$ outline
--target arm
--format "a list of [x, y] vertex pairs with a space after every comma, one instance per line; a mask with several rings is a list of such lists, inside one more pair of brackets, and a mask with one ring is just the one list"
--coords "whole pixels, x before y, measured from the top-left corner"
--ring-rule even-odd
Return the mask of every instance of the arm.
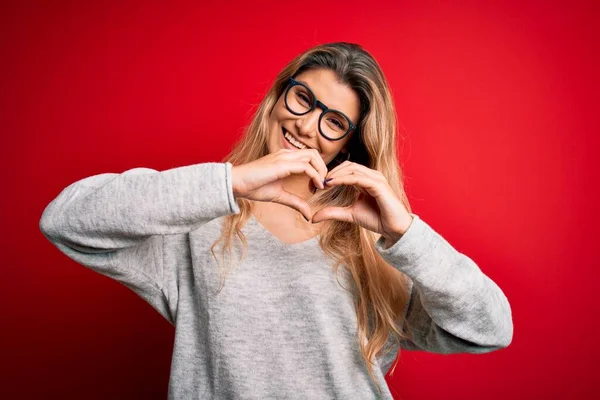
[[231, 181], [231, 163], [202, 163], [161, 171], [145, 168], [135, 168], [119, 174], [107, 173], [87, 177], [66, 187], [43, 211], [39, 225], [41, 232], [62, 252], [75, 261], [101, 274], [119, 281], [145, 299], [163, 316], [173, 323], [177, 295], [176, 272], [173, 265], [163, 265], [163, 255], [165, 243], [176, 243], [164, 235], [184, 234], [195, 229], [215, 218], [240, 211], [233, 197]]
[[513, 329], [511, 310], [507, 299], [499, 287], [481, 271], [474, 261], [454, 248], [417, 215], [411, 214], [413, 220], [406, 232], [388, 248], [383, 237], [376, 242], [376, 248], [385, 261], [409, 277], [412, 282], [411, 296], [406, 313], [406, 322], [411, 339], [403, 343], [402, 348], [413, 350], [422, 350], [438, 353], [483, 353], [506, 347], [512, 341]]

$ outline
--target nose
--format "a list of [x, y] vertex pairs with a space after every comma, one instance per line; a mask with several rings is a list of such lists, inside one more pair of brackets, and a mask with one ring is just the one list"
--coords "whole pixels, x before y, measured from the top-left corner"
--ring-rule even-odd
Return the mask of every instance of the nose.
[[314, 110], [307, 114], [297, 119], [295, 124], [298, 129], [299, 134], [312, 138], [318, 134], [318, 128], [319, 118], [322, 112], [319, 108], [315, 108]]

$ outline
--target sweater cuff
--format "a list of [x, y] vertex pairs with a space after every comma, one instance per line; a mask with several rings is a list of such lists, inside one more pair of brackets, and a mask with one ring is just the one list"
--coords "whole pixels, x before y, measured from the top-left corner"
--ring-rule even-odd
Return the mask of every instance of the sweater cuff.
[[231, 212], [235, 214], [240, 214], [240, 209], [235, 198], [233, 193], [232, 182], [232, 165], [230, 162], [226, 162], [225, 165], [226, 171], [225, 176], [226, 174], [226, 184], [227, 196]]

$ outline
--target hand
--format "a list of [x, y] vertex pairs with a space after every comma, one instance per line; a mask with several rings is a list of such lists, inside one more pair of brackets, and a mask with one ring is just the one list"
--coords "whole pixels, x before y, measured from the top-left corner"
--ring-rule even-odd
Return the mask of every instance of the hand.
[[364, 228], [382, 235], [389, 243], [395, 243], [406, 231], [412, 222], [413, 218], [395, 194], [382, 173], [351, 161], [346, 161], [327, 173], [326, 178], [334, 178], [326, 183], [327, 187], [332, 187], [342, 185], [355, 185], [359, 187], [360, 193], [356, 202], [350, 206], [344, 207], [326, 207], [316, 212], [313, 216], [312, 222], [315, 223], [331, 219], [354, 223]]
[[275, 152], [245, 164], [232, 166], [232, 186], [234, 197], [240, 197], [257, 201], [274, 202], [288, 206], [297, 210], [309, 221], [312, 216], [312, 211], [308, 203], [303, 199], [285, 190], [282, 183], [281, 179], [293, 174], [305, 174], [309, 176], [313, 185], [321, 189], [325, 188], [323, 181], [327, 171], [327, 167], [317, 150], [313, 149], [294, 150], [288, 149], [281, 149]]

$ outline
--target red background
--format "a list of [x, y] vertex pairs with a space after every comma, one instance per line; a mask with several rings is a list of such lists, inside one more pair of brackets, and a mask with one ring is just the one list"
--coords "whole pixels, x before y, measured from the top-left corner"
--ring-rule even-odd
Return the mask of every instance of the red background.
[[55, 2], [2, 4], [0, 11], [0, 123], [2, 150], [1, 242], [3, 255], [2, 302], [2, 398], [166, 399], [174, 329], [130, 290], [67, 259], [43, 237], [37, 226], [43, 209], [66, 185], [90, 175], [145, 166], [159, 170], [222, 159], [280, 69], [297, 54], [315, 44], [341, 40], [360, 43], [378, 59], [393, 89], [403, 140], [399, 140], [412, 208], [460, 251], [470, 256], [505, 292], [512, 304], [515, 329], [513, 344], [506, 349], [489, 354], [444, 356], [404, 351], [396, 377], [387, 379], [396, 399], [570, 399], [597, 398], [598, 386], [598, 225], [597, 198], [598, 170], [592, 158], [598, 152], [598, 9], [593, 2], [437, 2], [253, 2], [166, 5], [161, 2]]

